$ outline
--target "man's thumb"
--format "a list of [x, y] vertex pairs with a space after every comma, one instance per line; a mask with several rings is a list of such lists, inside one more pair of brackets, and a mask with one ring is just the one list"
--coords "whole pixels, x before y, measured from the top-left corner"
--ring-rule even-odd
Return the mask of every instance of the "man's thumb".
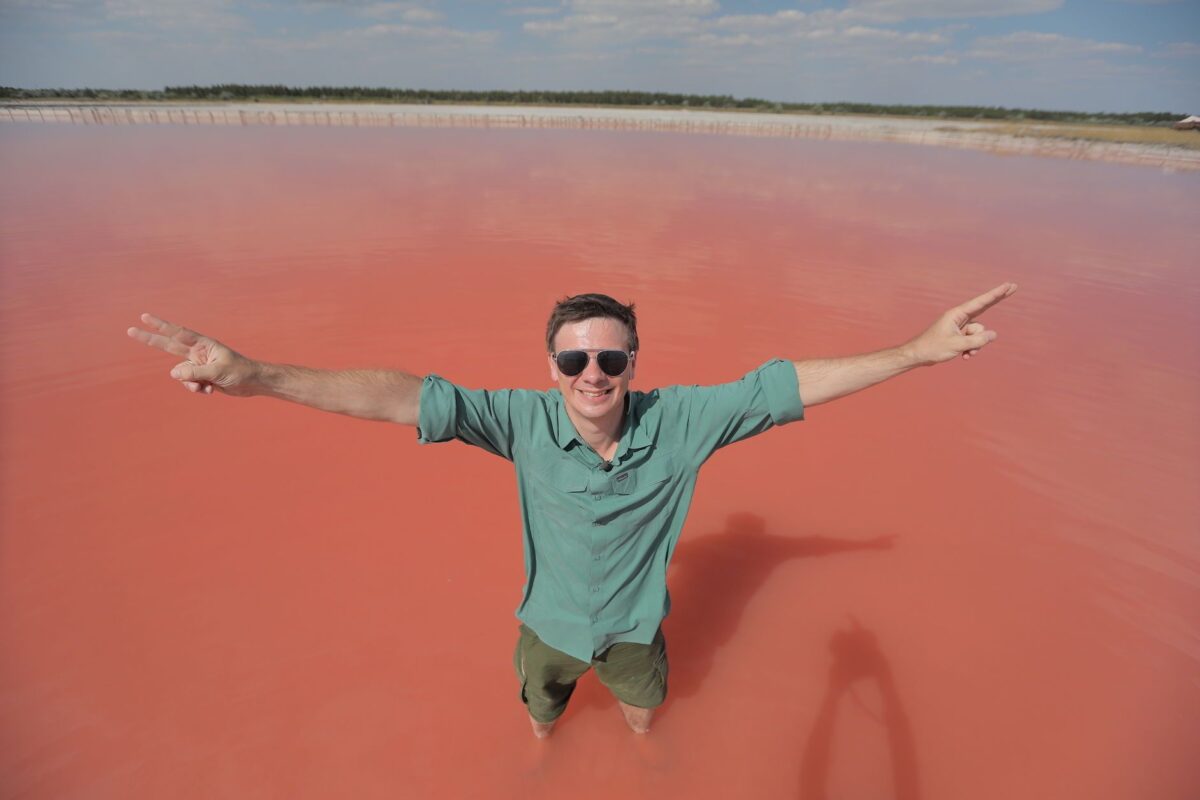
[[197, 365], [190, 361], [184, 361], [174, 367], [171, 371], [171, 377], [183, 381], [209, 381], [215, 376], [216, 370], [210, 365], [203, 366]]

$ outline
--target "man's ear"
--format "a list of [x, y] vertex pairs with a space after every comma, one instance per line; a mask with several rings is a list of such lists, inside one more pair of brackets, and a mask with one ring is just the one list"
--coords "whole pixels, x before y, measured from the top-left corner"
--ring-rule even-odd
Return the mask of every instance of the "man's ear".
[[634, 350], [631, 354], [628, 369], [628, 379], [631, 380], [635, 377], [635, 371], [638, 352]]
[[552, 354], [548, 354], [547, 356], [551, 380], [556, 383], [559, 381], [559, 374], [556, 362]]

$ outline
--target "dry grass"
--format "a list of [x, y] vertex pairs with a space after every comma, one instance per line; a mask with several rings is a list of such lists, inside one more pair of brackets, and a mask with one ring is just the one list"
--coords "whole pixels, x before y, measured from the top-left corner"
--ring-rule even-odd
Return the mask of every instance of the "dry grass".
[[1200, 131], [1182, 131], [1158, 127], [1138, 126], [1077, 125], [1057, 123], [1013, 123], [1001, 123], [976, 130], [1019, 137], [1051, 138], [1137, 144], [1173, 146], [1200, 150]]

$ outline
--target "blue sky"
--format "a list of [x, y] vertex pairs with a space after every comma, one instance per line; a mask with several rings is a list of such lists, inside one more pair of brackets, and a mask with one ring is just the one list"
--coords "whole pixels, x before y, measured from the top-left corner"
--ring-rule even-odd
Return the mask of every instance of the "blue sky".
[[264, 83], [482, 89], [629, 89], [752, 96], [784, 101], [849, 101], [914, 104], [974, 104], [1100, 111], [1159, 110], [1200, 114], [1200, 0], [842, 0], [838, 2], [778, 2], [774, 0], [565, 0], [561, 2], [457, 0], [399, 2], [364, 0], [0, 0], [0, 84], [23, 87], [159, 88], [179, 84]]

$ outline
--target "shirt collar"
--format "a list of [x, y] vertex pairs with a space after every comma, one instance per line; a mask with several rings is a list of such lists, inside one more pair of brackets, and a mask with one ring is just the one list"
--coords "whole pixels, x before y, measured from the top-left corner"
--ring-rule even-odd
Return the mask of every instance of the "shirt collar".
[[[652, 444], [649, 432], [641, 422], [639, 405], [640, 393], [628, 392], [625, 399], [625, 426], [618, 449], [617, 457], [624, 455], [628, 450], [643, 448]], [[584, 444], [566, 410], [565, 400], [559, 391], [557, 419], [556, 441], [560, 448], [565, 450], [575, 441]]]

